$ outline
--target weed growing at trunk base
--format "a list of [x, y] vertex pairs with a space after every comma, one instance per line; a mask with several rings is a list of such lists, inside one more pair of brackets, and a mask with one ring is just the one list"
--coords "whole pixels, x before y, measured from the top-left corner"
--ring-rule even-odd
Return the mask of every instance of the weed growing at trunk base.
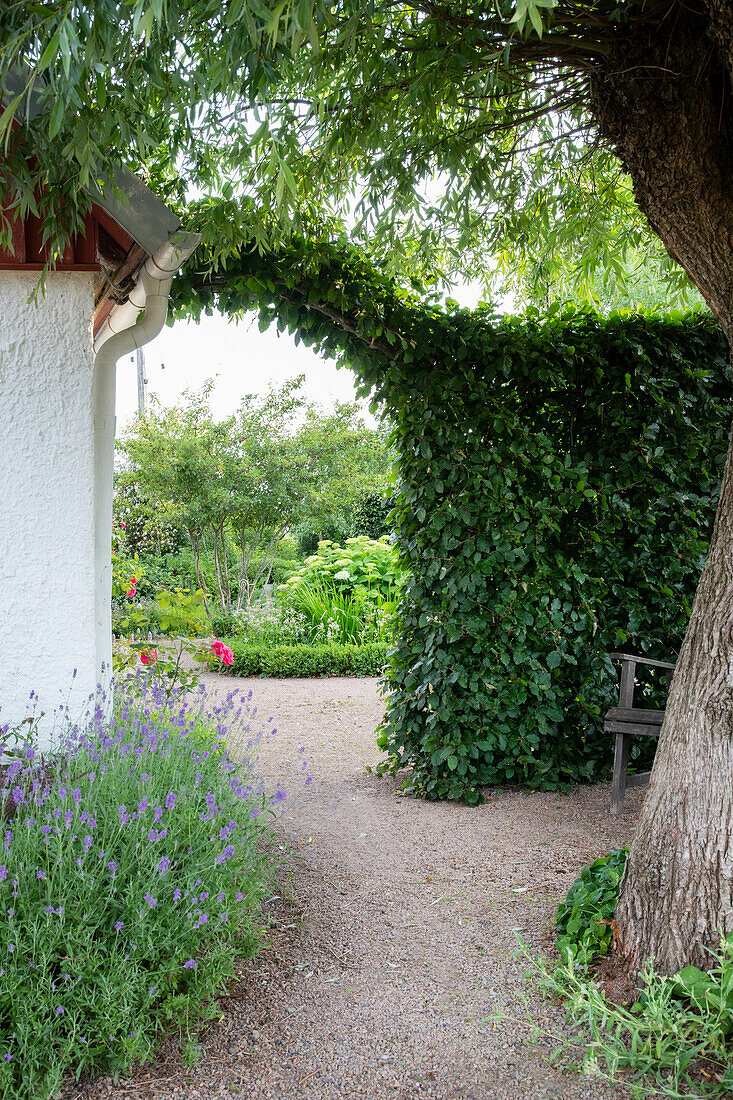
[[8, 768], [2, 798], [6, 816], [0, 848], [0, 1094], [8, 1100], [50, 1097], [67, 1074], [93, 1070], [117, 1072], [150, 1055], [164, 1028], [175, 1025], [186, 1039], [208, 1002], [233, 973], [235, 959], [257, 950], [260, 901], [271, 877], [265, 841], [271, 806], [284, 798], [282, 788], [270, 799], [252, 774], [251, 761], [258, 737], [251, 737], [241, 765], [230, 759], [224, 740], [228, 722], [248, 714], [234, 694], [207, 713], [182, 699], [168, 700], [152, 687], [146, 695], [131, 695], [119, 701], [117, 717], [108, 722], [100, 710], [90, 728], [70, 733], [62, 754], [49, 761], [36, 758], [31, 750]]
[[[567, 1022], [572, 1026], [571, 1038], [560, 1036], [556, 1056], [582, 1048], [581, 1071], [585, 1074], [612, 1081], [623, 1080], [634, 1099], [658, 1096], [678, 1100], [720, 1100], [733, 1094], [733, 935], [721, 939], [719, 953], [711, 954], [708, 972], [690, 966], [669, 977], [656, 972], [652, 959], [639, 976], [636, 993], [625, 975], [623, 960], [615, 960], [630, 995], [623, 1005], [610, 1000], [592, 963], [611, 948], [614, 912], [628, 849], [617, 849], [601, 857], [583, 871], [557, 909], [558, 947], [562, 961], [557, 965], [533, 958], [522, 943], [521, 948], [544, 992], [565, 1002]], [[537, 1037], [542, 1032], [528, 1016], [527, 1023]]]

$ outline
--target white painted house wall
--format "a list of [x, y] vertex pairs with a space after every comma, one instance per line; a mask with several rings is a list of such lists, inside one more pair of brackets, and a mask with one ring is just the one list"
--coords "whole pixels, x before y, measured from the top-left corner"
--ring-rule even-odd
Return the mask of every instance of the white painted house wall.
[[[58, 728], [59, 706], [67, 704], [72, 721], [83, 716], [101, 673], [100, 645], [109, 652], [109, 566], [100, 570], [100, 553], [95, 554], [95, 450], [95, 386], [90, 326], [93, 307], [93, 273], [78, 272], [49, 274], [46, 295], [37, 305], [28, 300], [36, 284], [37, 272], [0, 271], [0, 620], [0, 725], [14, 726], [27, 716], [30, 693], [35, 692], [45, 716], [39, 731], [45, 748]], [[97, 541], [105, 537], [106, 563], [109, 559], [108, 531], [99, 531], [99, 515], [111, 509], [109, 500], [100, 501], [98, 484], [96, 506]], [[107, 399], [103, 437], [113, 435], [114, 410]], [[111, 497], [111, 458], [104, 454], [109, 471], [102, 496]], [[100, 427], [97, 407], [97, 437]]]

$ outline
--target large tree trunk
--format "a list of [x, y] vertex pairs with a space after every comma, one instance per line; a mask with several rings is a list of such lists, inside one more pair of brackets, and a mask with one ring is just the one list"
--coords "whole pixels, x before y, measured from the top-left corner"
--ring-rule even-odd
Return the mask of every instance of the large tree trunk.
[[[718, 949], [720, 934], [733, 931], [733, 447], [728, 456], [712, 542], [671, 689], [652, 776], [629, 857], [616, 914], [620, 947], [636, 970], [652, 956], [659, 972], [672, 973], [686, 964], [710, 965], [710, 950]], [[672, 256], [680, 262], [701, 291], [728, 336], [733, 336], [733, 119], [730, 72], [733, 61], [733, 9], [729, 0], [710, 0], [707, 14], [673, 3], [658, 9], [646, 28], [620, 40], [592, 82], [593, 109], [602, 135], [613, 143], [632, 178], [640, 207]]]

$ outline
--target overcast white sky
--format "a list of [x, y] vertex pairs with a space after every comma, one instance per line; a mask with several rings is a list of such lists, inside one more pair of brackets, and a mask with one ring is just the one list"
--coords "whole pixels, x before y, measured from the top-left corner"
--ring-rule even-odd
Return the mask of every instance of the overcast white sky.
[[[244, 395], [264, 393], [272, 382], [278, 385], [297, 374], [306, 374], [304, 393], [309, 399], [330, 407], [337, 401], [355, 401], [354, 374], [346, 368], [337, 370], [334, 362], [322, 359], [304, 345], [296, 347], [289, 333], [277, 334], [275, 325], [260, 334], [255, 314], [238, 324], [216, 314], [202, 319], [201, 323], [181, 322], [167, 328], [144, 349], [149, 394], [155, 394], [165, 408], [177, 404], [184, 390], [199, 390], [208, 378], [216, 379], [211, 406], [216, 419], [222, 419], [235, 410]], [[117, 364], [117, 432], [123, 430], [137, 412], [137, 378], [134, 360], [127, 354]], [[453, 297], [472, 307], [480, 298], [478, 287], [467, 286], [453, 291]]]

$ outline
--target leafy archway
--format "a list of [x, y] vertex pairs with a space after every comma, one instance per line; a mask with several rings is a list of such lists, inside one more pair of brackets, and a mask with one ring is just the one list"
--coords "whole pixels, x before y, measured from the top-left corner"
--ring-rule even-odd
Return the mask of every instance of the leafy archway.
[[658, 657], [678, 651], [711, 532], [731, 410], [725, 337], [707, 315], [660, 317], [571, 313], [542, 321], [496, 318], [487, 312], [423, 305], [379, 273], [355, 250], [295, 241], [274, 256], [246, 250], [213, 278], [186, 271], [178, 284], [179, 308], [193, 315], [216, 306], [232, 314], [258, 308], [262, 327], [275, 322], [324, 354], [341, 357], [393, 420], [400, 476], [396, 512], [399, 546], [414, 576], [401, 608], [399, 638], [387, 673], [391, 691], [381, 741], [395, 767], [411, 765], [412, 787], [426, 797], [478, 800], [478, 786], [506, 781], [546, 787], [604, 775], [611, 757], [601, 720], [616, 687], [608, 652], [625, 646]]

